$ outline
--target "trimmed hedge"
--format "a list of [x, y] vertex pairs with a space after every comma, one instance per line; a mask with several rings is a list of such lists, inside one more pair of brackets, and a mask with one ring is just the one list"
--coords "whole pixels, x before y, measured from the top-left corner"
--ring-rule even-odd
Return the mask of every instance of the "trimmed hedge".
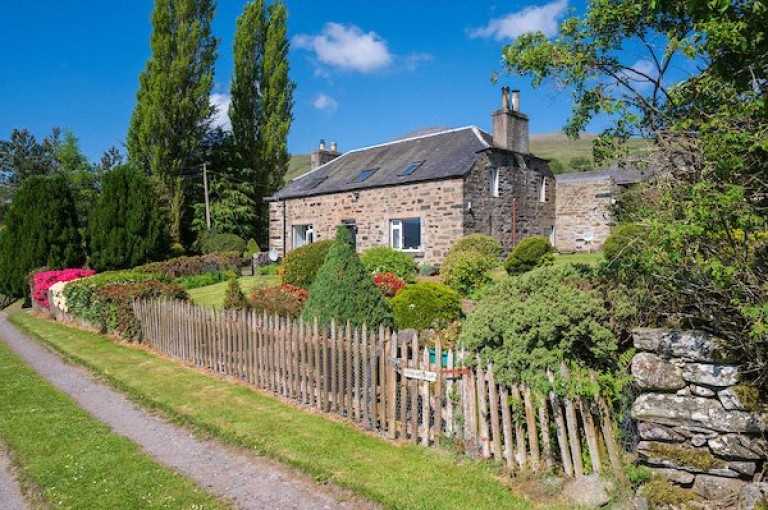
[[100, 316], [99, 324], [106, 332], [117, 334], [124, 340], [141, 341], [141, 331], [140, 324], [133, 311], [133, 303], [135, 299], [164, 298], [179, 300], [188, 300], [188, 295], [181, 286], [157, 281], [141, 281], [137, 282], [108, 284], [95, 290], [93, 294], [93, 311]]
[[246, 250], [247, 242], [242, 238], [234, 234], [224, 233], [215, 233], [200, 238], [200, 249], [203, 254], [222, 253], [236, 252], [241, 254]]
[[166, 261], [147, 264], [137, 267], [131, 271], [142, 273], [159, 274], [170, 281], [181, 277], [198, 275], [206, 272], [215, 271], [226, 271], [239, 272], [242, 261], [242, 256], [241, 252], [230, 252], [228, 253], [215, 253], [199, 256], [184, 256], [171, 259]]
[[384, 273], [391, 273], [404, 280], [409, 283], [414, 283], [417, 272], [417, 267], [412, 257], [406, 253], [395, 250], [387, 246], [375, 246], [367, 250], [361, 255], [360, 260], [369, 272], [373, 274]]
[[296, 249], [288, 253], [283, 260], [283, 264], [282, 283], [296, 286], [306, 290], [310, 288], [313, 283], [320, 268], [323, 264], [328, 253], [334, 241], [329, 240], [324, 240], [307, 244]]
[[554, 251], [548, 239], [542, 236], [532, 236], [522, 240], [513, 250], [504, 262], [504, 266], [508, 274], [512, 276], [527, 272], [537, 267], [550, 264], [554, 259]]
[[463, 295], [469, 295], [492, 282], [488, 272], [498, 266], [498, 260], [476, 251], [459, 251], [448, 254], [441, 268], [440, 273], [442, 281], [456, 291]]
[[179, 285], [185, 289], [190, 290], [215, 284], [220, 283], [236, 276], [235, 271], [209, 271], [196, 275], [180, 277], [173, 280], [173, 283]]
[[356, 327], [366, 324], [373, 328], [383, 325], [391, 327], [395, 325], [390, 304], [376, 287], [370, 274], [360, 261], [351, 244], [348, 232], [344, 226], [339, 226], [336, 232], [336, 237], [309, 291], [309, 297], [302, 314], [308, 321], [317, 318], [323, 326], [328, 326], [334, 318], [341, 324], [349, 322]]
[[445, 285], [435, 282], [426, 281], [407, 286], [394, 297], [390, 301], [392, 305], [396, 323], [399, 329], [412, 328], [418, 330], [423, 330], [435, 327], [439, 328], [459, 319], [461, 315], [461, 298], [457, 292]]
[[500, 242], [490, 235], [482, 234], [471, 234], [456, 241], [449, 250], [448, 255], [457, 252], [476, 251], [486, 256], [498, 259], [502, 255], [503, 248]]

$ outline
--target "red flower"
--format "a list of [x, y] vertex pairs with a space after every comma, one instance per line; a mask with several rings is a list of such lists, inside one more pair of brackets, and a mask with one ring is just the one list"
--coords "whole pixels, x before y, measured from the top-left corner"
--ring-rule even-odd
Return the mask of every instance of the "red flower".
[[374, 275], [374, 282], [379, 289], [385, 296], [389, 298], [393, 297], [406, 286], [406, 281], [391, 273], [379, 273]]
[[66, 282], [94, 275], [96, 272], [92, 270], [76, 269], [65, 269], [57, 271], [49, 271], [38, 273], [34, 275], [34, 283], [32, 295], [34, 301], [44, 308], [49, 308], [49, 304], [47, 294], [50, 287], [56, 283], [61, 282]]

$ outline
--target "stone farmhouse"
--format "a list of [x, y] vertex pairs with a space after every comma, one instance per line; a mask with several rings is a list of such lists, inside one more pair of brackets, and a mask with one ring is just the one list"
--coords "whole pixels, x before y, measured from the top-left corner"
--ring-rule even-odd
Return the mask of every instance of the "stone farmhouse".
[[397, 140], [340, 154], [333, 143], [328, 151], [323, 143], [312, 156], [312, 170], [294, 180], [270, 198], [270, 247], [282, 255], [308, 242], [333, 238], [336, 225], [346, 225], [359, 252], [376, 245], [386, 245], [412, 254], [416, 259], [440, 262], [455, 239], [474, 233], [490, 234], [499, 240], [507, 252], [526, 236], [543, 235], [555, 240], [555, 180], [545, 160], [529, 153], [529, 118], [519, 111], [519, 93], [504, 87], [502, 95], [502, 108], [493, 113], [493, 135], [471, 126]]

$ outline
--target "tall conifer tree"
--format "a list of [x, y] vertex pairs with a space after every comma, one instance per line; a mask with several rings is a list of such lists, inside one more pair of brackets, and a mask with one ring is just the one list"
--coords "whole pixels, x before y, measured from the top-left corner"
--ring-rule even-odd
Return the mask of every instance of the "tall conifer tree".
[[234, 69], [231, 87], [232, 101], [229, 112], [239, 162], [244, 176], [253, 183], [254, 220], [256, 225], [257, 240], [264, 245], [267, 241], [268, 209], [262, 199], [272, 194], [280, 187], [288, 167], [287, 137], [292, 121], [293, 93], [295, 85], [289, 78], [290, 63], [288, 59], [289, 45], [287, 37], [287, 10], [283, 2], [276, 2], [266, 7], [264, 0], [253, 0], [247, 4], [242, 14], [238, 19], [234, 43]]
[[184, 217], [187, 207], [185, 196], [188, 188], [182, 174], [198, 161], [200, 144], [210, 123], [212, 111], [209, 99], [212, 88], [218, 40], [212, 35], [211, 24], [216, 6], [213, 0], [156, 0], [152, 18], [153, 31], [150, 40], [152, 55], [140, 77], [140, 87], [127, 138], [129, 157], [133, 163], [158, 178], [170, 216], [171, 235], [175, 242], [181, 242], [185, 226]]

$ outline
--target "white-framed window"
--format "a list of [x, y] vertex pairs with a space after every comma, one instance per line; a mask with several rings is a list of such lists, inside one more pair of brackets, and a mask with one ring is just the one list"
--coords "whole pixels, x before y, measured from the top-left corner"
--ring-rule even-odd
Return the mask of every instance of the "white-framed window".
[[314, 242], [314, 228], [312, 224], [306, 225], [293, 225], [293, 248], [295, 249], [307, 244]]
[[542, 177], [541, 180], [540, 186], [539, 201], [542, 203], [546, 202], [547, 185], [547, 181], [545, 177]]
[[499, 197], [499, 170], [496, 168], [492, 168], [489, 173], [489, 189], [491, 197]]
[[421, 218], [410, 218], [404, 219], [391, 220], [390, 225], [390, 239], [392, 248], [404, 251], [419, 251], [421, 248]]

